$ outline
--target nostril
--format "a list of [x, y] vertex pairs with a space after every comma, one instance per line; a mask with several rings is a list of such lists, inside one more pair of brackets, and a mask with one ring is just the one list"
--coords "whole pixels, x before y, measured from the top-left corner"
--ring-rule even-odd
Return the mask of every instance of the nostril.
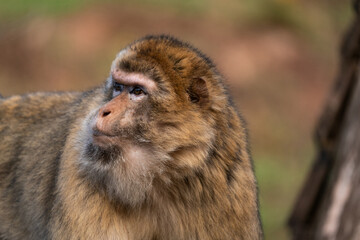
[[112, 111], [105, 111], [102, 113], [102, 117], [104, 117], [108, 116], [111, 112]]

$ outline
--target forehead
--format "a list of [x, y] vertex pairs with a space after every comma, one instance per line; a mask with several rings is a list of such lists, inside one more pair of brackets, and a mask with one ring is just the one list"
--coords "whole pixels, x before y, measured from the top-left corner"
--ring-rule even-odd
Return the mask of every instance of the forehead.
[[118, 68], [127, 72], [137, 72], [147, 74], [156, 81], [157, 79], [156, 73], [160, 71], [166, 74], [176, 74], [186, 78], [190, 74], [196, 69], [209, 69], [213, 66], [209, 59], [196, 49], [175, 39], [161, 38], [156, 38], [154, 39], [147, 39], [138, 41], [130, 45], [121, 51], [117, 56], [113, 64], [112, 68]]

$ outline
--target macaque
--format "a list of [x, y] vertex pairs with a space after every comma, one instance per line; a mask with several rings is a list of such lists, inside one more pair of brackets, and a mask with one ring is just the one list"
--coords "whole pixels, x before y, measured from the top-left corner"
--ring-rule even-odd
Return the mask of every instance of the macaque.
[[247, 134], [243, 121], [235, 109], [224, 85], [222, 77], [212, 62], [197, 49], [172, 37], [162, 35], [145, 37], [132, 43], [119, 52], [111, 66], [110, 75], [102, 86], [84, 92], [38, 93], [3, 98], [0, 102], [0, 239], [75, 239], [164, 240], [263, 239], [258, 207], [256, 182], [248, 149]]

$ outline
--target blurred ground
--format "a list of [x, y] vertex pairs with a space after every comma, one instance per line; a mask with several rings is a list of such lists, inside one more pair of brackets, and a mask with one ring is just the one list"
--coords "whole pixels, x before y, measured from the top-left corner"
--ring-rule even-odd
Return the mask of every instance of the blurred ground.
[[110, 64], [116, 53], [128, 43], [147, 34], [167, 33], [190, 42], [212, 58], [226, 78], [238, 106], [248, 122], [256, 173], [259, 180], [261, 213], [267, 239], [289, 239], [285, 224], [295, 198], [313, 158], [312, 132], [332, 84], [337, 68], [337, 55], [339, 42], [351, 16], [349, 1], [337, 2], [333, 1], [257, 0], [191, 1], [139, 0], [131, 2], [120, 1], [78, 0], [71, 1], [15, 0], [11, 1], [0, 1], [0, 93], [6, 96], [34, 91], [84, 90], [100, 84], [108, 75]]

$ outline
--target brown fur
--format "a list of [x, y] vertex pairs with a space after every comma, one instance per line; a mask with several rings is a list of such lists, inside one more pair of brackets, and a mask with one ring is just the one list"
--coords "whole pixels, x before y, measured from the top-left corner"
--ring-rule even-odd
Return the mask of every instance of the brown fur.
[[[0, 239], [159, 239], [262, 239], [262, 232], [258, 213], [256, 184], [249, 155], [246, 131], [243, 122], [235, 110], [223, 85], [221, 76], [208, 58], [189, 45], [167, 36], [149, 36], [133, 43], [123, 50], [114, 61], [110, 77], [104, 86], [82, 93], [38, 93], [0, 99]], [[134, 72], [155, 82], [156, 87], [147, 96], [146, 101], [132, 105], [132, 99], [114, 98], [112, 84], [119, 71], [129, 77]], [[94, 122], [117, 136], [112, 143], [96, 144]], [[111, 122], [99, 122], [104, 112], [113, 107], [126, 112], [123, 118], [111, 113], [116, 119]]]

